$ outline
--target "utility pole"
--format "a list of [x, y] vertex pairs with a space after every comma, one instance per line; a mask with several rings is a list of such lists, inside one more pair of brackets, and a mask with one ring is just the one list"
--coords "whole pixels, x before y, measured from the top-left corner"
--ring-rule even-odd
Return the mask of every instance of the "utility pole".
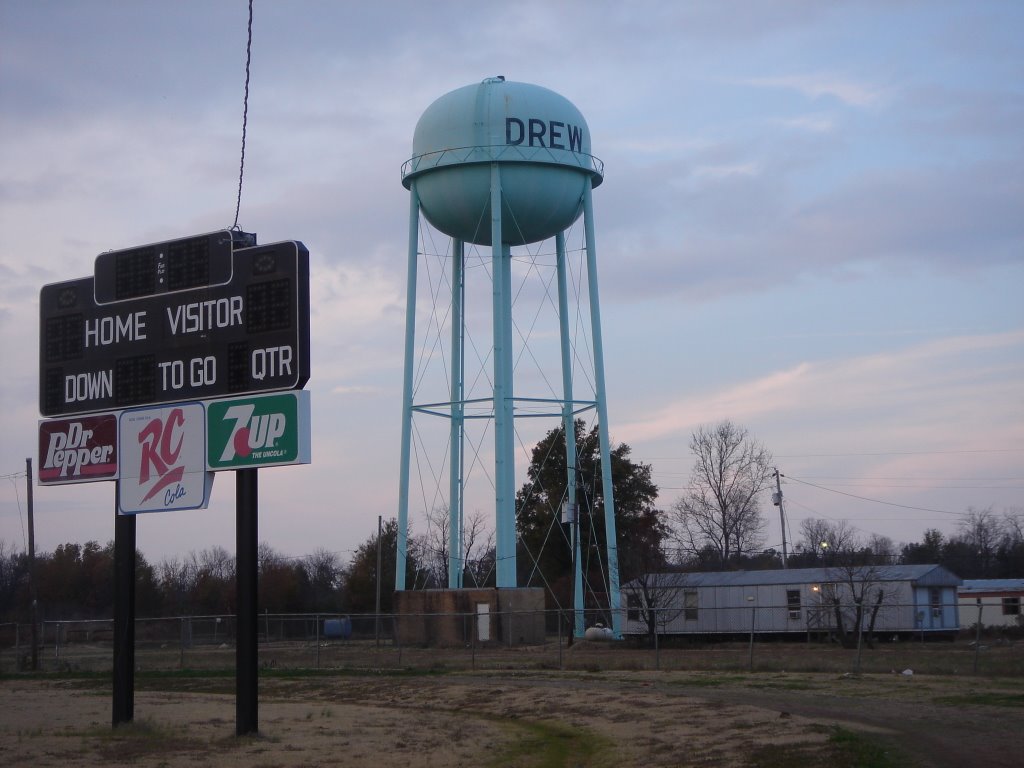
[[39, 653], [37, 609], [37, 598], [35, 572], [35, 556], [33, 494], [33, 483], [32, 462], [31, 458], [26, 458], [27, 507], [28, 531], [30, 604], [31, 638], [31, 669], [37, 672], [39, 668]]
[[382, 557], [382, 516], [378, 515], [378, 522], [376, 580], [375, 626], [375, 638], [376, 644], [379, 648], [380, 642], [380, 623], [381, 601], [381, 579]]
[[774, 474], [776, 480], [777, 490], [773, 497], [773, 504], [779, 507], [782, 538], [782, 559], [783, 569], [787, 569], [788, 565], [787, 561], [788, 557], [787, 549], [785, 516], [783, 502], [783, 495], [781, 489], [781, 478], [783, 476], [776, 467]]

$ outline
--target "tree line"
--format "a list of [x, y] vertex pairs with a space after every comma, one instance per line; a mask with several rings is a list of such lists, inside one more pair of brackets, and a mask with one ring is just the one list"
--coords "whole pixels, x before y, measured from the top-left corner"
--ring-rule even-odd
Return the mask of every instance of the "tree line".
[[[727, 420], [716, 425], [700, 428], [692, 435], [690, 447], [696, 458], [687, 492], [671, 507], [670, 516], [676, 551], [675, 563], [685, 570], [711, 570], [781, 568], [782, 556], [776, 549], [763, 549], [767, 522], [760, 504], [777, 482], [771, 453], [744, 429]], [[947, 536], [936, 529], [926, 530], [920, 543], [898, 544], [888, 537], [862, 533], [847, 521], [808, 517], [799, 523], [799, 538], [786, 560], [788, 568], [915, 564], [940, 564], [964, 579], [1024, 577], [1024, 509], [1007, 509], [1000, 515], [991, 508], [981, 509], [970, 507], [959, 517], [956, 533]]]
[[[764, 546], [767, 523], [763, 506], [775, 482], [771, 453], [743, 428], [725, 421], [695, 430], [689, 446], [695, 458], [687, 490], [668, 510], [659, 509], [651, 465], [632, 460], [630, 447], [623, 443], [611, 447], [620, 584], [660, 572], [782, 568], [782, 553]], [[573, 559], [577, 537], [588, 605], [607, 606], [608, 563], [604, 521], [605, 502], [597, 429], [575, 422], [575, 498], [570, 501], [565, 430], [555, 427], [535, 446], [516, 503], [518, 585], [544, 588], [549, 609], [573, 605]], [[970, 508], [960, 519], [956, 533], [948, 536], [933, 528], [925, 531], [921, 541], [899, 545], [884, 536], [862, 534], [845, 521], [809, 518], [799, 523], [799, 537], [786, 561], [789, 568], [893, 564], [941, 564], [963, 578], [1024, 578], [1024, 511]], [[286, 557], [265, 543], [259, 547], [259, 610], [274, 613], [375, 613], [379, 588], [381, 613], [392, 612], [398, 525], [392, 518], [361, 543], [347, 562], [323, 547], [304, 557]], [[235, 610], [235, 557], [221, 546], [150, 563], [140, 551], [136, 553], [136, 610], [138, 617], [229, 614]], [[34, 585], [42, 618], [109, 618], [113, 611], [113, 543], [60, 544], [53, 552], [36, 554]], [[406, 584], [413, 589], [447, 587], [449, 566], [448, 508], [428, 510], [424, 532], [408, 539]], [[462, 528], [464, 587], [495, 586], [495, 539], [484, 514], [467, 513]], [[0, 621], [25, 621], [31, 603], [28, 556], [0, 540]], [[566, 501], [578, 508], [576, 531], [562, 520]]]

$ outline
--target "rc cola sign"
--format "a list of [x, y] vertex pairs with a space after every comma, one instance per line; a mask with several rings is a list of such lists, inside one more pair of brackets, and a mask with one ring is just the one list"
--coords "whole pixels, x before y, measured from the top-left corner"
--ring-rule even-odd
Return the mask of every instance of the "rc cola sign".
[[185, 403], [173, 406], [122, 411], [119, 420], [119, 441], [121, 449], [119, 491], [119, 512], [123, 514], [204, 508], [208, 505], [213, 476], [206, 468], [206, 427], [205, 410], [201, 403]]
[[207, 402], [207, 460], [209, 470], [222, 470], [280, 465], [310, 463], [310, 396], [306, 390], [287, 393]]

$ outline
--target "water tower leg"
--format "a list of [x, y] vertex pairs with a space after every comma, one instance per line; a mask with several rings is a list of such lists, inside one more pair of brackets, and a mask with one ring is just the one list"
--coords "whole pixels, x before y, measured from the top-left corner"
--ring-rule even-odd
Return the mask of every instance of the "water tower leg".
[[572, 354], [569, 332], [569, 316], [566, 271], [565, 232], [559, 232], [556, 236], [556, 256], [563, 393], [563, 408], [562, 415], [565, 443], [567, 474], [566, 500], [571, 505], [574, 512], [570, 528], [570, 539], [573, 550], [574, 578], [574, 615], [573, 624], [575, 637], [582, 638], [584, 634], [582, 567], [578, 532], [577, 479], [577, 460], [573, 404]]
[[592, 187], [589, 179], [584, 192], [584, 222], [586, 243], [588, 283], [594, 353], [595, 383], [602, 471], [608, 575], [609, 602], [614, 638], [622, 638], [622, 617], [620, 609], [619, 573], [609, 434], [600, 311], [593, 216]]
[[449, 538], [448, 587], [456, 590], [463, 586], [462, 520], [462, 473], [464, 429], [464, 355], [463, 350], [464, 324], [464, 242], [453, 238], [452, 245], [451, 379], [450, 470], [449, 517]]
[[409, 224], [405, 352], [403, 390], [398, 511], [398, 523], [396, 555], [395, 589], [400, 591], [406, 589], [406, 561], [408, 530], [409, 479], [410, 465], [414, 361], [418, 250], [419, 200], [414, 180], [410, 186], [410, 211]]
[[514, 588], [516, 583], [515, 499], [514, 494], [514, 428], [511, 417], [512, 411], [511, 287], [510, 252], [501, 240], [502, 224], [502, 195], [499, 163], [491, 163], [491, 172], [492, 298], [494, 364], [494, 382], [493, 401], [495, 428], [496, 585], [499, 588]]

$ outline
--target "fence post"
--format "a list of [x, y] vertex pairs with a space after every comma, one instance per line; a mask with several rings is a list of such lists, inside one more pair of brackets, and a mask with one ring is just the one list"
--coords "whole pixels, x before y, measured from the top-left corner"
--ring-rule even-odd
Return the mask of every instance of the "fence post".
[[559, 668], [560, 670], [564, 669], [562, 647], [562, 624], [564, 616], [561, 610], [559, 610], [557, 616], [558, 640], [558, 650]]
[[658, 634], [658, 623], [657, 608], [653, 609], [654, 615], [654, 636], [655, 658], [655, 668], [660, 671], [660, 646]]
[[748, 596], [747, 599], [751, 606], [751, 622], [749, 644], [749, 653], [748, 666], [750, 671], [753, 671], [754, 665], [754, 639], [756, 616], [756, 608], [754, 596]]
[[398, 651], [398, 666], [401, 667], [402, 653], [402, 646], [400, 637], [395, 624], [395, 617], [392, 613], [391, 617], [392, 631], [392, 640], [393, 644], [397, 645]]
[[859, 597], [855, 597], [854, 600], [856, 606], [857, 626], [857, 640], [855, 664], [854, 672], [859, 675], [861, 671], [862, 648], [863, 632], [863, 596]]
[[973, 674], [978, 675], [979, 660], [981, 641], [982, 614], [983, 606], [981, 598], [976, 598], [977, 602], [978, 612], [976, 632], [975, 647]]
[[315, 618], [315, 624], [316, 622], [315, 630], [316, 652], [316, 668], [320, 669], [320, 618], [318, 613]]

